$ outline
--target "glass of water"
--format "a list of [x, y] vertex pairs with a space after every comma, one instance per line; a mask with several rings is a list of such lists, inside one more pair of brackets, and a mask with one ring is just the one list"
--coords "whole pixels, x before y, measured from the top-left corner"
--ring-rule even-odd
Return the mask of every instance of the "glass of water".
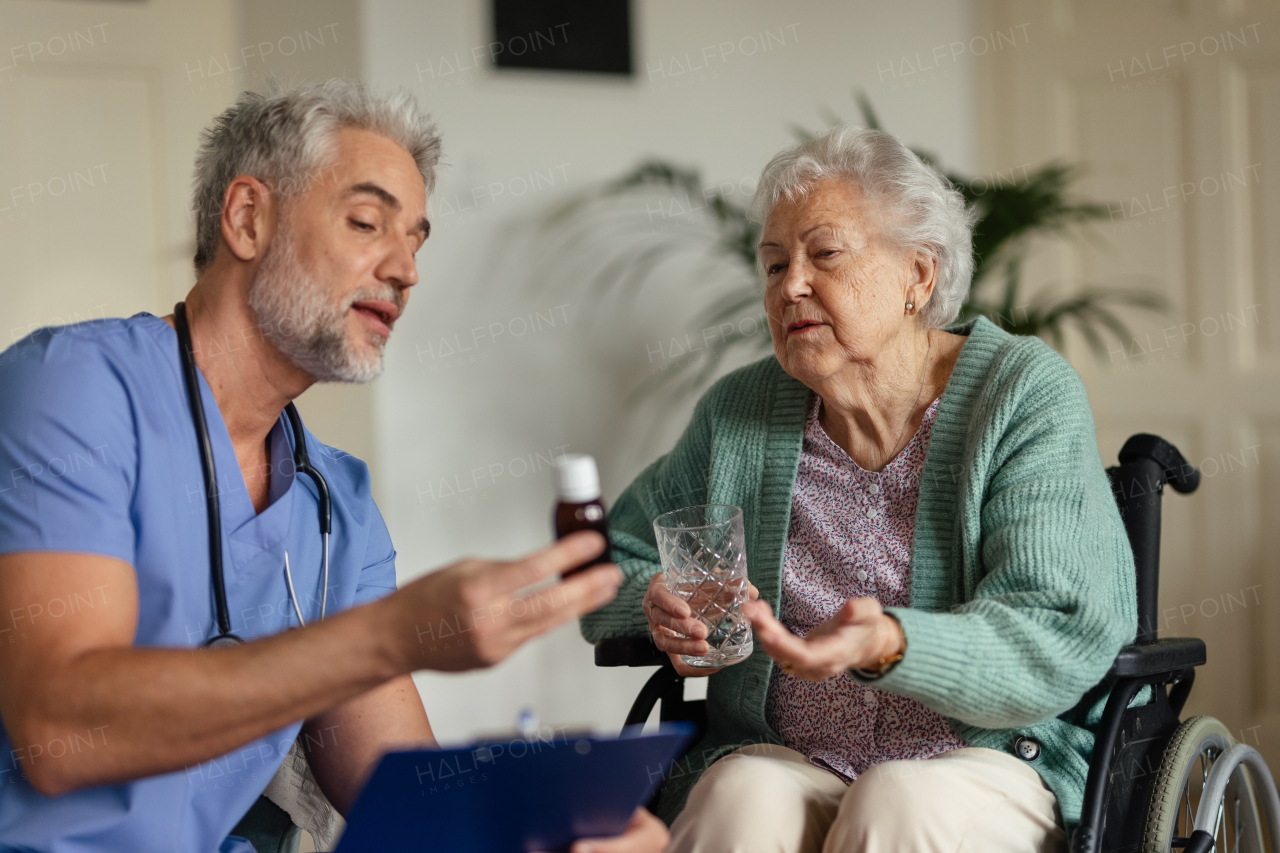
[[680, 655], [683, 662], [693, 667], [718, 668], [740, 662], [751, 654], [753, 647], [751, 626], [742, 613], [742, 606], [749, 598], [742, 509], [731, 505], [698, 505], [672, 511], [655, 518], [654, 529], [667, 589], [687, 602], [693, 613], [708, 629], [709, 654], [702, 656]]

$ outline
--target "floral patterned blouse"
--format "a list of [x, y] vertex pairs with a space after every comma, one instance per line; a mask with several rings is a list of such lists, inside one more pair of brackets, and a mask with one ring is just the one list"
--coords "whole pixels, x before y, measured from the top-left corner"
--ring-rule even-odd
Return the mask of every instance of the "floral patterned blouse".
[[[785, 551], [780, 621], [801, 637], [832, 616], [849, 597], [874, 597], [885, 607], [910, 605], [912, 541], [920, 479], [938, 405], [934, 399], [912, 440], [880, 473], [863, 470], [824, 431], [819, 420], [821, 400], [815, 396], [806, 424]], [[944, 717], [912, 699], [859, 684], [847, 672], [823, 682], [809, 682], [786, 674], [774, 666], [767, 701], [767, 720], [788, 746], [851, 781], [871, 766], [894, 759], [924, 759], [965, 746]]]

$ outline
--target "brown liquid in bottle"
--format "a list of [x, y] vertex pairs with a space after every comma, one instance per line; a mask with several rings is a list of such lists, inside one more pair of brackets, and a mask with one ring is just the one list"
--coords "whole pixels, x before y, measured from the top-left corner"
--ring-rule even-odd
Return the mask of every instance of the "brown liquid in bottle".
[[[595, 530], [608, 539], [608, 525], [607, 514], [601, 497], [597, 467], [592, 457], [579, 454], [569, 454], [556, 460], [556, 476], [559, 499], [553, 513], [553, 528], [557, 539], [561, 539], [570, 534], [582, 530]], [[562, 574], [565, 578], [594, 565], [612, 562], [608, 546], [595, 558]]]

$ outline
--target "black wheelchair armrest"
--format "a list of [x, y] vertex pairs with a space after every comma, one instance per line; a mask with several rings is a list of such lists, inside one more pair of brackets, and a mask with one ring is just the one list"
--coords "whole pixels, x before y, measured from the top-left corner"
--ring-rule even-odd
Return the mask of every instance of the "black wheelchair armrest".
[[595, 644], [594, 649], [595, 666], [604, 667], [633, 667], [660, 666], [669, 662], [667, 654], [658, 649], [648, 635], [607, 638]]
[[652, 673], [634, 701], [623, 726], [645, 725], [655, 706], [659, 706], [659, 721], [664, 722], [678, 721], [693, 722], [695, 729], [695, 741], [701, 737], [707, 726], [705, 700], [684, 700], [685, 678], [677, 673], [668, 655], [657, 648], [649, 635], [607, 638], [594, 645], [595, 665], [613, 667], [621, 666], [630, 667], [658, 666], [658, 670]]
[[1108, 678], [1142, 678], [1204, 665], [1207, 659], [1206, 647], [1203, 640], [1196, 638], [1165, 638], [1149, 644], [1127, 646], [1120, 651], [1108, 674]]

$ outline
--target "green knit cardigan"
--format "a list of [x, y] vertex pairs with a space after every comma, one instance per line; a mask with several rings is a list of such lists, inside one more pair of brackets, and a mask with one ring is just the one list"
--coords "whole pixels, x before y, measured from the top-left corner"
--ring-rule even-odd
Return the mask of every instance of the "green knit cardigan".
[[[915, 699], [947, 718], [967, 744], [1013, 753], [1014, 740], [1024, 734], [1041, 742], [1042, 753], [1031, 763], [1057, 797], [1065, 823], [1078, 824], [1088, 766], [1109, 685], [1100, 684], [1118, 652], [1137, 632], [1133, 555], [1098, 452], [1091, 412], [1082, 382], [1068, 363], [1039, 339], [1012, 336], [981, 317], [951, 330], [968, 336], [939, 404], [921, 479], [911, 563], [911, 607], [887, 609], [900, 621], [907, 643], [906, 656], [873, 687]], [[734, 504], [744, 509], [749, 577], [777, 613], [780, 604], [784, 549], [811, 392], [770, 357], [725, 376], [703, 396], [676, 447], [641, 473], [618, 500], [611, 515], [611, 552], [627, 578], [614, 601], [580, 621], [587, 641], [648, 634], [640, 605], [650, 576], [661, 569], [651, 521], [666, 510], [703, 503]], [[708, 730], [663, 784], [656, 811], [669, 823], [679, 813], [694, 782], [711, 763], [745, 744], [782, 741], [766, 720], [765, 705], [773, 662], [758, 646], [749, 658], [710, 677], [707, 698]]]

